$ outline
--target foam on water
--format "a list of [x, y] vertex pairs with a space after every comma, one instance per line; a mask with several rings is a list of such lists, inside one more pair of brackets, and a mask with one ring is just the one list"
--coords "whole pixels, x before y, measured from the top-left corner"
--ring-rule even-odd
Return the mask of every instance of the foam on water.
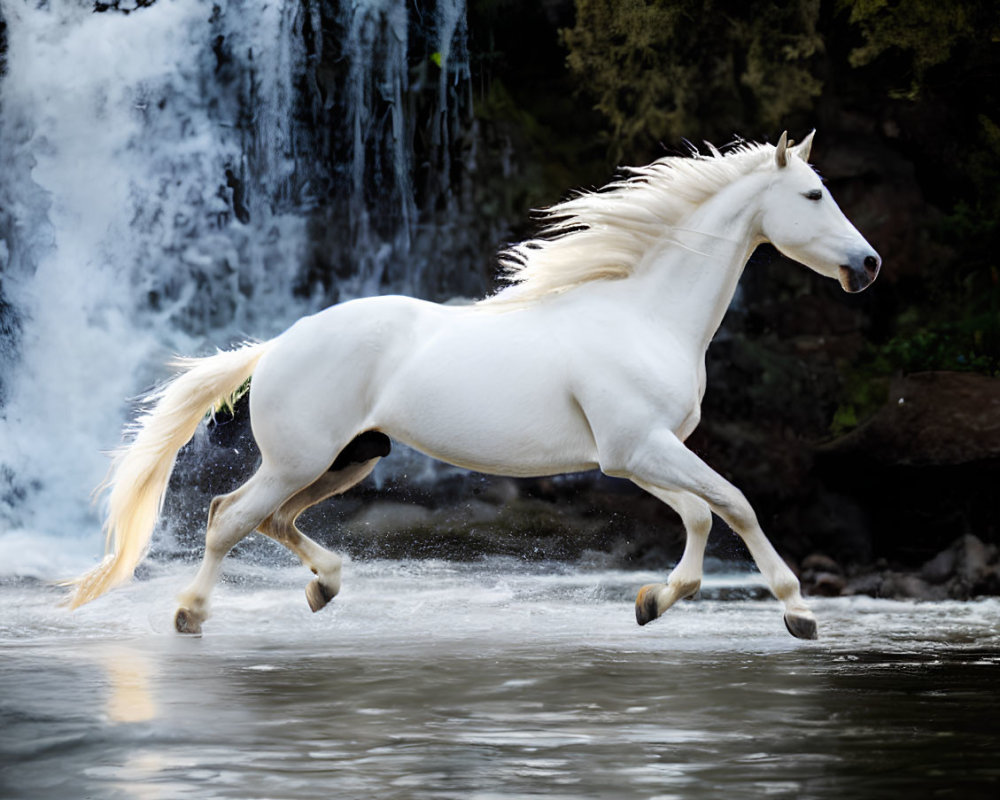
[[[660, 622], [638, 629], [634, 622], [633, 602], [638, 586], [664, 578], [659, 572], [618, 570], [563, 563], [525, 563], [515, 559], [491, 557], [471, 564], [434, 560], [392, 561], [345, 561], [343, 592], [321, 614], [310, 613], [302, 592], [310, 575], [300, 566], [275, 566], [230, 558], [212, 601], [213, 615], [205, 627], [205, 638], [268, 641], [271, 645], [316, 642], [362, 652], [391, 650], [578, 647], [582, 643], [631, 652], [668, 646], [701, 651], [734, 648], [785, 650], [813, 646], [828, 652], [863, 648], [875, 641], [905, 651], [915, 642], [923, 649], [935, 644], [950, 646], [975, 641], [978, 646], [1000, 646], [1000, 599], [968, 603], [906, 603], [861, 597], [814, 601], [823, 634], [819, 643], [800, 642], [788, 636], [781, 621], [781, 605], [767, 594], [758, 573], [723, 573], [706, 575], [699, 601], [678, 603]], [[40, 631], [58, 631], [69, 637], [174, 636], [172, 621], [176, 594], [192, 579], [196, 565], [152, 562], [144, 568], [145, 577], [72, 613], [56, 606], [60, 593], [31, 580], [5, 586], [8, 613], [0, 622], [0, 640], [31, 639]], [[274, 560], [287, 564], [291, 559], [276, 551]]]

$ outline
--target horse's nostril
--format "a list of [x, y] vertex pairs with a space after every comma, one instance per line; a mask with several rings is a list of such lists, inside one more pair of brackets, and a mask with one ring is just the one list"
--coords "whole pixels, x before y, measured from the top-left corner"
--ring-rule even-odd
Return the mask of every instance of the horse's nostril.
[[879, 260], [876, 256], [870, 255], [864, 259], [864, 266], [866, 270], [870, 272], [874, 272], [878, 270], [880, 264]]

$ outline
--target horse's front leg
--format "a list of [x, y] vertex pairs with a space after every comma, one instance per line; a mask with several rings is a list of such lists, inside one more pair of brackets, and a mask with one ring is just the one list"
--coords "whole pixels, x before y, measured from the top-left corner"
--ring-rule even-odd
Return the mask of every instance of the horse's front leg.
[[637, 480], [637, 484], [674, 509], [682, 519], [686, 533], [686, 542], [682, 556], [665, 583], [648, 584], [640, 589], [636, 601], [635, 610], [637, 622], [644, 625], [659, 617], [679, 600], [692, 596], [699, 590], [702, 578], [704, 554], [712, 524], [712, 513], [707, 503], [691, 493], [666, 490]]
[[619, 445], [602, 455], [602, 469], [610, 474], [628, 477], [642, 484], [668, 491], [687, 491], [701, 499], [743, 539], [772, 592], [785, 606], [785, 623], [790, 633], [799, 638], [816, 638], [816, 620], [801, 596], [799, 581], [765, 536], [751, 506], [741, 492], [709, 467], [670, 431], [661, 430], [645, 437], [635, 437], [632, 445]]

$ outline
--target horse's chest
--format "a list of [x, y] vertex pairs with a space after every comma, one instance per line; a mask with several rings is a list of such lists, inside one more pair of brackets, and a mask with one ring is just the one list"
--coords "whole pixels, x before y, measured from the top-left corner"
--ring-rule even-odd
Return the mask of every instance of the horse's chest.
[[604, 360], [603, 364], [591, 364], [590, 370], [580, 370], [584, 385], [580, 393], [583, 406], [603, 419], [629, 428], [636, 426], [646, 429], [653, 427], [668, 427], [682, 438], [690, 434], [700, 421], [700, 405], [704, 390], [704, 366], [684, 354], [650, 346], [621, 351]]

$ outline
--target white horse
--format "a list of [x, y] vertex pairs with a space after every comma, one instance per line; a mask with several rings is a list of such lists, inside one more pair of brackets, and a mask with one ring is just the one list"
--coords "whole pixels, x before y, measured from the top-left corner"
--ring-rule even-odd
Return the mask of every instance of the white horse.
[[341, 558], [304, 536], [294, 524], [301, 511], [360, 482], [389, 450], [389, 437], [449, 463], [477, 471], [508, 476], [539, 476], [593, 469], [631, 480], [679, 512], [688, 535], [683, 555], [666, 582], [643, 586], [636, 600], [636, 620], [644, 625], [699, 588], [712, 511], [719, 515], [745, 542], [774, 595], [783, 603], [786, 627], [796, 637], [815, 638], [817, 622], [801, 596], [798, 580], [767, 540], [745, 496], [682, 444], [699, 422], [707, 348], [722, 320], [749, 255], [764, 241], [854, 293], [870, 285], [880, 268], [880, 257], [845, 217], [808, 163], [813, 133], [800, 144], [741, 145], [724, 153], [662, 158], [598, 192], [582, 193], [547, 210], [543, 234], [500, 255], [512, 285], [474, 306], [444, 306], [396, 295], [354, 300], [302, 319], [276, 338], [205, 358], [179, 361], [184, 371], [154, 395], [131, 443], [119, 451], [109, 473], [108, 554], [94, 569], [75, 580], [74, 608], [129, 579], [148, 548], [176, 455], [211, 408], [253, 376], [250, 394], [251, 427], [261, 453], [261, 467], [244, 485], [210, 504], [204, 560], [194, 580], [180, 597], [174, 624], [179, 632], [199, 632], [208, 614], [208, 597], [227, 552], [254, 529], [287, 546], [316, 576], [305, 592], [314, 612], [326, 605], [341, 589]]

